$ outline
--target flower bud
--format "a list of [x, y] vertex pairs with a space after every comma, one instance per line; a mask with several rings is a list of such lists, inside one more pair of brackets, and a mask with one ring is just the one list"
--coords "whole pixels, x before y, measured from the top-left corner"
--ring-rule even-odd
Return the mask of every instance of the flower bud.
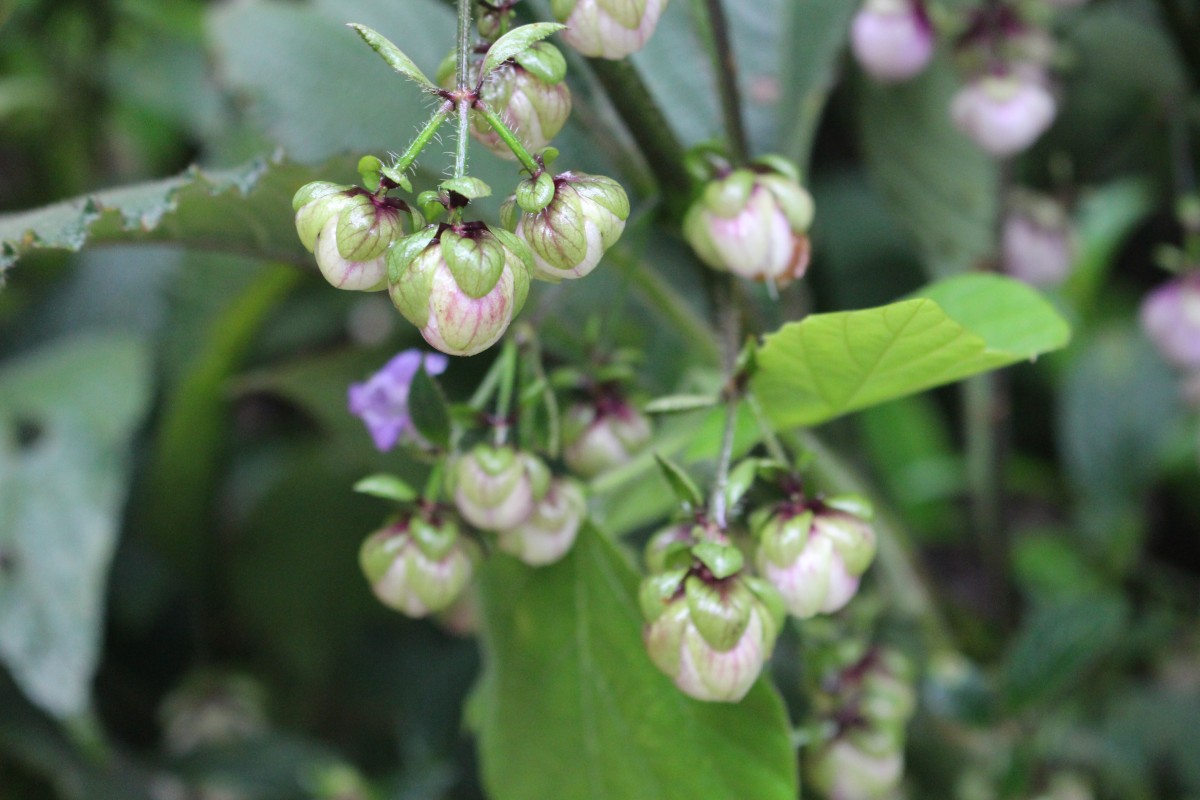
[[643, 581], [641, 596], [643, 610], [648, 620], [644, 636], [651, 660], [686, 694], [699, 700], [733, 702], [740, 701], [750, 689], [770, 655], [782, 623], [782, 606], [775, 592], [761, 581], [738, 574], [720, 580], [704, 578], [685, 569], [649, 576]]
[[[644, 547], [644, 560], [648, 571], [652, 574], [666, 571], [690, 564], [691, 560], [690, 549], [698, 540], [693, 531], [697, 524], [692, 521], [684, 521], [664, 527], [651, 536]], [[677, 563], [679, 559], [684, 559], [684, 564]]]
[[409, 210], [402, 200], [374, 195], [362, 189], [323, 182], [313, 182], [302, 187], [293, 199], [297, 231], [302, 243], [310, 252], [314, 252], [319, 269], [328, 282], [337, 288], [351, 290], [374, 291], [385, 288], [387, 275], [386, 254], [393, 242], [404, 234], [402, 213]]
[[837, 738], [810, 757], [808, 765], [809, 780], [816, 789], [831, 800], [878, 800], [887, 796], [898, 785], [903, 773], [903, 753], [898, 750], [881, 754], [865, 752], [852, 737]]
[[[499, 114], [527, 148], [534, 151], [544, 148], [560, 132], [571, 113], [571, 93], [565, 81], [566, 63], [561, 51], [545, 41], [536, 43], [492, 72], [481, 86], [480, 98], [489, 108]], [[516, 161], [516, 156], [481, 114], [472, 113], [472, 136], [500, 158]], [[453, 54], [439, 68], [438, 79], [444, 88], [454, 88], [455, 66]], [[470, 83], [477, 81], [482, 56], [471, 63]]]
[[421, 617], [447, 608], [458, 598], [472, 577], [479, 554], [478, 548], [472, 540], [460, 535], [457, 524], [450, 520], [413, 514], [384, 527], [367, 538], [360, 549], [360, 565], [375, 595], [382, 603], [411, 617]]
[[1177, 367], [1188, 370], [1200, 370], [1200, 272], [1194, 272], [1174, 279], [1158, 287], [1147, 296], [1141, 305], [1140, 318], [1143, 329], [1167, 361]]
[[452, 226], [430, 226], [398, 242], [388, 255], [390, 298], [399, 311], [420, 330], [422, 335], [431, 346], [450, 355], [473, 355], [491, 346], [502, 336], [525, 302], [530, 282], [531, 260], [527, 246], [504, 229], [490, 229], [481, 223], [466, 223]]
[[956, 126], [989, 154], [999, 157], [1011, 156], [1026, 150], [1049, 128], [1056, 115], [1056, 103], [1042, 76], [1035, 71], [1011, 69], [1005, 72], [980, 76], [958, 91], [952, 102], [951, 114]]
[[785, 507], [770, 514], [755, 514], [755, 533], [759, 541], [757, 560], [759, 571], [781, 594], [791, 614], [803, 619], [822, 613], [832, 613], [844, 607], [857, 591], [861, 577], [874, 558], [876, 546], [875, 534], [869, 523], [857, 515], [827, 507], [802, 512]]
[[540, 566], [554, 563], [563, 557], [573, 544], [587, 512], [586, 501], [582, 487], [575, 481], [568, 479], [554, 479], [528, 519], [513, 529], [499, 532], [498, 545], [500, 549], [511, 553], [530, 566]]
[[935, 45], [934, 31], [921, 0], [866, 0], [853, 19], [851, 30], [851, 46], [855, 57], [865, 71], [878, 81], [885, 83], [895, 83], [905, 81], [915, 76], [925, 68], [933, 56]]
[[562, 36], [572, 47], [585, 56], [612, 59], [621, 59], [643, 48], [654, 31], [668, 0], [551, 0], [552, 12], [558, 21], [568, 25]]
[[532, 454], [518, 451], [511, 447], [480, 444], [455, 461], [449, 476], [455, 504], [462, 516], [475, 527], [485, 530], [504, 531], [516, 528], [532, 516], [538, 504], [547, 493], [550, 483], [550, 472], [543, 462]]
[[533, 256], [534, 277], [554, 282], [561, 280], [583, 277], [592, 271], [603, 255], [620, 237], [630, 210], [628, 198], [621, 186], [609, 177], [567, 172], [554, 177], [554, 195], [543, 209], [534, 213], [522, 212], [513, 200], [505, 204], [501, 219], [529, 246]]
[[683, 228], [684, 236], [702, 261], [716, 269], [731, 272], [744, 278], [771, 282], [781, 287], [803, 276], [809, 263], [810, 245], [806, 233], [813, 219], [814, 208], [811, 196], [794, 178], [777, 172], [757, 173], [747, 169], [738, 169], [709, 183], [700, 198], [687, 212]]
[[1022, 192], [1017, 203], [1007, 214], [1003, 225], [1001, 246], [1003, 271], [1034, 286], [1049, 286], [1058, 284], [1065, 280], [1073, 263], [1070, 225], [1063, 207], [1052, 199]]
[[591, 403], [579, 403], [572, 406], [566, 414], [563, 429], [564, 444], [563, 457], [568, 466], [579, 475], [590, 478], [627, 463], [648, 444], [652, 434], [649, 420], [619, 394], [614, 393]]

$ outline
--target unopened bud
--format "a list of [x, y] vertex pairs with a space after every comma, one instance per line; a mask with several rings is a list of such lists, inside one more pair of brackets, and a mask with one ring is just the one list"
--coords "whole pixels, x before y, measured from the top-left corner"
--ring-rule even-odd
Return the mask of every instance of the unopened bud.
[[421, 617], [448, 608], [460, 595], [472, 576], [480, 554], [475, 543], [459, 534], [458, 526], [449, 519], [427, 519], [417, 513], [389, 525], [369, 536], [364, 542], [360, 551], [360, 564], [376, 597], [384, 604], [411, 617]]
[[879, 754], [864, 752], [852, 738], [838, 738], [811, 756], [809, 762], [809, 778], [812, 785], [830, 800], [882, 800], [898, 785], [903, 773], [903, 753], [899, 751]]
[[551, 0], [551, 9], [557, 20], [568, 25], [562, 36], [575, 49], [586, 56], [613, 59], [621, 59], [643, 48], [655, 29], [668, 0]]
[[957, 127], [989, 154], [999, 157], [1011, 156], [1026, 150], [1049, 128], [1056, 115], [1056, 102], [1039, 71], [1010, 69], [1004, 72], [977, 77], [955, 95], [951, 107], [951, 115]]
[[323, 182], [316, 182], [305, 185], [296, 193], [293, 202], [297, 231], [303, 245], [311, 252], [315, 252], [317, 264], [324, 277], [335, 287], [348, 290], [375, 291], [385, 288], [387, 275], [386, 254], [393, 243], [404, 234], [403, 216], [410, 212], [407, 205], [401, 200], [371, 194], [362, 189]]
[[570, 408], [564, 421], [564, 444], [563, 457], [569, 467], [583, 477], [590, 478], [627, 463], [647, 445], [653, 433], [649, 421], [637, 408], [625, 402], [623, 397], [615, 394], [593, 403], [579, 403]]
[[1142, 303], [1140, 317], [1142, 327], [1167, 361], [1177, 367], [1192, 371], [1200, 369], [1200, 272], [1192, 272], [1172, 280], [1158, 287], [1149, 294]]
[[1034, 286], [1052, 286], [1063, 282], [1069, 274], [1073, 261], [1070, 224], [1062, 206], [1051, 198], [1023, 193], [1006, 216], [1003, 226], [1001, 247], [1003, 269], [1007, 273]]
[[512, 530], [529, 519], [548, 490], [551, 477], [548, 469], [540, 459], [529, 453], [518, 451], [511, 447], [480, 444], [454, 462], [450, 475], [450, 482], [456, 507], [465, 519], [477, 528], [493, 531]]
[[586, 501], [582, 487], [576, 482], [569, 479], [554, 479], [528, 519], [511, 530], [499, 531], [498, 544], [499, 548], [514, 555], [530, 566], [541, 566], [557, 562], [568, 552], [574, 542], [587, 512]]
[[867, 0], [854, 17], [851, 29], [851, 44], [853, 53], [866, 72], [878, 81], [892, 83], [908, 80], [922, 71], [932, 58], [935, 46], [934, 32], [921, 0]]

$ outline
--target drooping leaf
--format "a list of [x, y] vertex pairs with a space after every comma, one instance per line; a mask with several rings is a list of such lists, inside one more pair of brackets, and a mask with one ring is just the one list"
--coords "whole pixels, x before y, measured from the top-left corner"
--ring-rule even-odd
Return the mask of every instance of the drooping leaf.
[[35, 704], [60, 719], [81, 714], [89, 708], [91, 680], [97, 664], [102, 629], [106, 578], [116, 539], [130, 463], [130, 438], [150, 398], [149, 356], [141, 341], [123, 336], [93, 336], [85, 340], [69, 340], [23, 357], [0, 372], [0, 579], [0, 656], [19, 686]]
[[414, 375], [410, 389], [409, 402], [409, 412], [413, 425], [419, 434], [431, 443], [448, 448], [450, 442], [451, 426], [448, 402], [440, 388], [422, 366]]
[[348, 26], [354, 29], [360, 36], [392, 69], [410, 79], [429, 90], [437, 90], [436, 86], [403, 51], [381, 34], [371, 28], [355, 23], [349, 23]]
[[950, 279], [923, 289], [919, 297], [868, 310], [812, 315], [767, 336], [758, 354], [758, 370], [751, 383], [772, 421], [779, 427], [813, 425], [862, 408], [1022, 361], [1065, 346], [1070, 330], [1053, 308], [1032, 288], [1013, 280], [994, 275], [974, 274]]
[[651, 663], [641, 642], [642, 617], [636, 601], [636, 575], [614, 547], [594, 528], [586, 527], [569, 556], [551, 568], [533, 569], [505, 556], [492, 558], [484, 570], [486, 671], [473, 708], [485, 784], [496, 800], [726, 800], [733, 798], [788, 800], [797, 796], [796, 757], [789, 742], [786, 716], [779, 698], [763, 679], [740, 704], [706, 703], [684, 697]]
[[488, 50], [480, 71], [480, 77], [482, 81], [494, 70], [506, 61], [523, 52], [537, 42], [567, 27], [559, 23], [539, 22], [518, 27], [501, 36]]
[[865, 81], [861, 84], [859, 116], [864, 156], [871, 175], [893, 211], [915, 240], [932, 277], [942, 277], [967, 270], [992, 256], [998, 212], [998, 168], [995, 161], [953, 126], [948, 108], [960, 81], [948, 58], [940, 57], [916, 79], [893, 87]]
[[659, 453], [655, 453], [655, 459], [662, 474], [671, 488], [678, 502], [692, 508], [700, 508], [703, 504], [703, 496], [695, 482], [686, 471], [672, 460]]
[[377, 473], [363, 478], [354, 484], [354, 491], [376, 497], [401, 502], [409, 502], [414, 500], [420, 495], [411, 485], [394, 475], [386, 473]]

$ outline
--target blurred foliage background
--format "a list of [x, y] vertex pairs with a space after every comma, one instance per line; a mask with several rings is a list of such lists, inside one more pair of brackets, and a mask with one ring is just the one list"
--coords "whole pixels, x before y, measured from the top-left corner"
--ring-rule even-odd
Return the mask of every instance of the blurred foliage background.
[[[430, 73], [452, 43], [453, 11], [435, 0], [9, 0], [0, 3], [0, 662], [0, 798], [476, 798], [484, 795], [462, 709], [481, 668], [477, 642], [445, 625], [406, 620], [377, 605], [357, 569], [357, 546], [383, 515], [378, 502], [349, 491], [364, 472], [419, 470], [397, 454], [380, 455], [345, 406], [345, 388], [420, 339], [381, 297], [329, 291], [294, 238], [289, 197], [307, 179], [350, 179], [359, 153], [399, 150], [424, 118], [423, 100], [389, 73], [343, 24], [357, 20], [391, 36]], [[1175, 0], [1099, 0], [1062, 17], [1062, 104], [1058, 123], [1016, 169], [1019, 183], [1071, 194], [1079, 241], [1072, 277], [1048, 296], [1074, 327], [1069, 349], [1002, 373], [1008, 396], [1003, 548], [981, 551], [970, 517], [959, 389], [896, 401], [822, 427], [819, 433], [891, 512], [945, 621], [954, 647], [930, 650], [913, 631], [928, 621], [888, 617], [889, 594], [872, 585], [868, 613], [923, 666], [922, 703], [909, 743], [908, 797], [1031, 798], [1059, 773], [1081, 774], [1097, 798], [1200, 798], [1195, 736], [1200, 710], [1200, 512], [1196, 414], [1183, 402], [1178, 379], [1135, 325], [1139, 299], [1166, 276], [1153, 264], [1156, 246], [1179, 241], [1175, 194], [1192, 186], [1200, 108], [1200, 15]], [[843, 0], [729, 1], [753, 150], [781, 152], [802, 163], [818, 207], [811, 278], [779, 299], [753, 295], [761, 331], [802, 313], [867, 307], [896, 299], [930, 280], [976, 267], [994, 248], [999, 169], [952, 129], [944, 108], [957, 83], [945, 53], [917, 83], [889, 90], [867, 83], [842, 53], [853, 4]], [[585, 286], [541, 289], [526, 308], [552, 349], [568, 356], [582, 349], [581, 320], [603, 317], [608, 342], [645, 350], [638, 386], [648, 396], [713, 384], [715, 350], [696, 343], [707, 312], [690, 253], [670, 226], [655, 223], [654, 174], [596, 69], [572, 59], [576, 112], [558, 142], [565, 166], [615, 175], [639, 197], [623, 244]], [[684, 146], [719, 135], [719, 110], [701, 28], [687, 0], [675, 0], [636, 66]], [[662, 484], [599, 486], [600, 522], [613, 534], [641, 534], [661, 512]], [[775, 676], [797, 726], [805, 719], [801, 649], [830, 631], [794, 629], [780, 646]], [[443, 383], [464, 397], [487, 367], [488, 355], [453, 364]], [[499, 187], [512, 179], [510, 168], [476, 147], [475, 172]]]

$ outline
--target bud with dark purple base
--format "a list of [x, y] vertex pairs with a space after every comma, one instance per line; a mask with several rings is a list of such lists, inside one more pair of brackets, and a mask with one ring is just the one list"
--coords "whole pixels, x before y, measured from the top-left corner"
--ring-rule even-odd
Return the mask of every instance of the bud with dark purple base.
[[412, 213], [406, 203], [397, 199], [374, 195], [360, 188], [314, 181], [302, 187], [293, 198], [296, 226], [301, 242], [310, 252], [314, 252], [319, 269], [329, 283], [340, 289], [367, 291], [381, 290], [387, 286], [386, 255], [392, 244], [404, 234], [403, 217]]
[[623, 396], [613, 393], [592, 402], [576, 403], [566, 413], [563, 429], [564, 444], [563, 457], [569, 467], [583, 477], [590, 478], [627, 463], [649, 443], [652, 433], [649, 420], [636, 408], [626, 402]]
[[461, 594], [471, 579], [480, 556], [478, 545], [460, 533], [456, 523], [440, 514], [417, 512], [393, 522], [368, 537], [360, 548], [360, 565], [375, 595], [382, 603], [411, 617], [421, 617], [448, 608]]
[[1026, 150], [1050, 127], [1056, 115], [1056, 102], [1046, 83], [1045, 75], [1038, 69], [1012, 69], [984, 74], [974, 79], [956, 94], [951, 104], [951, 115], [956, 126], [989, 154], [999, 157], [1008, 157]]
[[549, 489], [551, 476], [545, 464], [533, 454], [517, 450], [510, 446], [479, 444], [456, 460], [449, 474], [449, 481], [455, 504], [462, 516], [475, 527], [491, 531], [511, 530], [524, 523], [532, 516]]

